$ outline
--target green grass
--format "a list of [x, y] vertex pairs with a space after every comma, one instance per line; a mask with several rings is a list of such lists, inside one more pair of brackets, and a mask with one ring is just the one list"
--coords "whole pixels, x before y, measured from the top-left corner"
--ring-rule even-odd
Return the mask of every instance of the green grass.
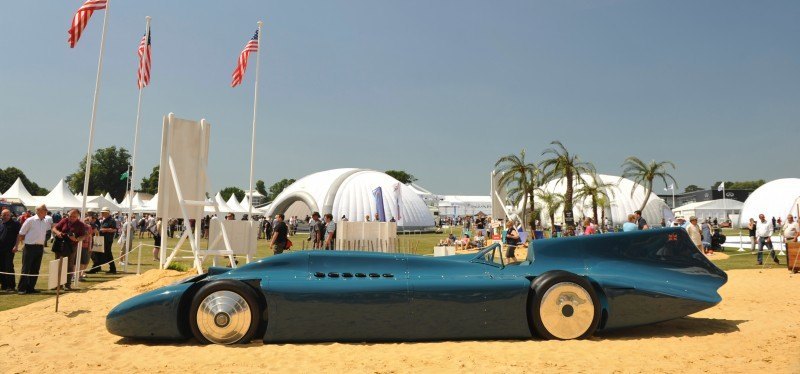
[[[426, 255], [432, 254], [434, 246], [451, 232], [460, 238], [462, 230], [459, 226], [449, 229], [445, 229], [443, 233], [433, 233], [400, 235], [400, 247], [405, 252]], [[47, 278], [40, 277], [36, 285], [43, 293], [31, 295], [21, 295], [0, 293], [0, 311], [11, 309], [55, 296], [55, 291], [47, 291], [43, 290], [47, 283]], [[101, 283], [119, 278], [124, 275], [135, 274], [137, 269], [137, 253], [133, 253], [128, 263], [127, 272], [123, 272], [121, 266], [117, 266], [118, 274], [112, 275], [104, 273], [90, 274], [86, 281], [81, 282], [80, 289], [72, 292], [84, 292], [89, 288]], [[715, 261], [713, 262], [723, 270], [760, 268], [756, 265], [755, 255], [731, 249], [724, 253], [731, 255], [729, 259]], [[154, 260], [151, 247], [143, 247], [141, 269], [141, 273], [158, 267], [158, 261]], [[294, 244], [292, 250], [302, 250], [310, 246], [306, 239], [308, 235], [300, 234], [289, 238]], [[271, 257], [272, 251], [268, 245], [268, 240], [258, 240], [256, 258]], [[174, 269], [191, 269], [192, 264], [190, 259], [179, 259], [170, 267]], [[42, 263], [42, 272], [47, 272], [47, 263], [55, 259], [53, 254], [47, 247]], [[21, 252], [15, 256], [15, 269], [18, 274], [21, 270]], [[152, 245], [154, 241], [150, 238], [136, 239], [134, 241], [134, 246], [140, 243]], [[731, 236], [738, 235], [738, 230], [725, 229], [725, 234]], [[115, 241], [113, 249], [115, 256], [119, 255], [119, 246]], [[176, 238], [168, 239], [169, 246], [173, 246], [178, 242]], [[190, 245], [186, 242], [181, 248], [188, 250]], [[785, 268], [785, 258], [781, 258], [782, 265], [778, 267]], [[206, 239], [201, 241], [201, 247], [205, 247], [207, 243]], [[203, 265], [208, 266], [211, 261], [206, 261]]]

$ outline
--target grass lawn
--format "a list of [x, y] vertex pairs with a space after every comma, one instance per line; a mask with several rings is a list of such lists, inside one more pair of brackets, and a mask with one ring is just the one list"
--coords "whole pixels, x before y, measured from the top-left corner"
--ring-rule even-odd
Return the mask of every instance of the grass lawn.
[[[417, 254], [432, 254], [434, 246], [450, 232], [454, 233], [457, 237], [461, 236], [461, 227], [454, 227], [450, 229], [445, 229], [443, 233], [434, 233], [407, 235], [400, 235], [400, 245], [404, 252], [409, 252]], [[0, 311], [14, 308], [55, 296], [55, 291], [42, 289], [47, 285], [47, 278], [40, 277], [36, 285], [43, 293], [31, 295], [23, 295], [0, 293]], [[89, 288], [110, 280], [116, 279], [126, 275], [136, 274], [137, 266], [137, 253], [133, 253], [128, 264], [127, 272], [123, 272], [121, 266], [117, 266], [118, 275], [111, 275], [104, 273], [91, 274], [80, 284], [80, 290], [70, 292], [84, 292]], [[727, 254], [732, 256], [728, 259], [713, 262], [723, 270], [757, 268], [755, 255], [728, 249]], [[142, 255], [141, 272], [158, 268], [158, 261], [153, 260], [151, 247], [143, 247]], [[305, 241], [307, 234], [298, 234], [289, 239], [294, 243], [293, 250], [302, 250], [310, 245]], [[257, 247], [257, 258], [272, 256], [272, 251], [268, 247], [268, 241], [259, 239]], [[42, 272], [47, 272], [47, 263], [55, 259], [53, 254], [47, 247], [42, 262]], [[19, 251], [15, 257], [15, 272], [20, 273], [22, 256]], [[188, 269], [192, 266], [192, 259], [179, 259], [175, 262]], [[134, 247], [140, 243], [152, 245], [154, 241], [150, 238], [134, 239]], [[738, 230], [726, 230], [725, 234], [729, 236], [738, 235]], [[120, 247], [115, 242], [113, 252], [118, 257]], [[177, 243], [177, 239], [167, 239], [171, 246]], [[786, 259], [781, 258], [781, 267], [785, 269]], [[187, 241], [181, 248], [190, 249]], [[203, 240], [200, 245], [205, 248], [207, 241]], [[210, 265], [209, 259], [203, 265]], [[239, 263], [244, 263], [242, 258]]]

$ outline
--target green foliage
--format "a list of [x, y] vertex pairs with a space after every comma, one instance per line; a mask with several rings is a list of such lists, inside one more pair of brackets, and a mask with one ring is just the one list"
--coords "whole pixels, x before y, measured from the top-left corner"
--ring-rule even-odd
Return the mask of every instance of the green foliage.
[[388, 170], [384, 172], [404, 184], [410, 184], [418, 179], [411, 174], [401, 170]]
[[564, 199], [562, 195], [554, 192], [550, 192], [539, 190], [537, 194], [539, 198], [541, 205], [543, 209], [547, 210], [549, 216], [550, 224], [551, 229], [554, 225], [555, 217], [555, 213], [558, 209], [562, 207], [564, 203]]
[[644, 210], [653, 189], [653, 180], [657, 178], [661, 180], [665, 185], [669, 185], [668, 180], [673, 182], [677, 189], [677, 183], [675, 179], [667, 170], [668, 166], [675, 170], [675, 165], [670, 161], [665, 161], [657, 162], [653, 160], [647, 164], [633, 155], [626, 159], [622, 165], [623, 171], [621, 178], [628, 178], [636, 183], [631, 191], [631, 197], [639, 186], [645, 187], [645, 198], [638, 210]]
[[600, 223], [598, 215], [598, 207], [603, 207], [604, 202], [611, 199], [608, 194], [609, 191], [613, 195], [613, 190], [609, 188], [614, 186], [614, 184], [608, 184], [604, 182], [595, 175], [589, 182], [592, 183], [585, 183], [579, 186], [575, 193], [575, 199], [584, 199], [589, 198], [591, 201], [593, 213], [593, 218], [596, 223]]
[[[534, 193], [541, 183], [541, 172], [535, 163], [530, 163], [525, 160], [526, 152], [523, 148], [519, 155], [511, 154], [500, 158], [495, 164], [497, 171], [501, 175], [497, 183], [506, 188], [509, 198], [515, 203], [521, 201], [523, 205], [522, 220], [526, 220], [530, 212], [535, 211], [535, 200]], [[531, 223], [528, 219], [526, 223]]]
[[[754, 190], [767, 182], [761, 178], [760, 180], [742, 181], [725, 181], [725, 189], [728, 190], [741, 189], [750, 190]], [[722, 181], [716, 181], [711, 187], [712, 190], [717, 190]]]
[[277, 182], [269, 187], [269, 193], [265, 195], [268, 196], [267, 201], [273, 201], [284, 189], [290, 185], [295, 182], [295, 179], [283, 179]]
[[[118, 200], [123, 199], [126, 191], [127, 180], [120, 180], [120, 175], [128, 170], [130, 155], [125, 148], [119, 148], [112, 146], [106, 148], [98, 149], [93, 156], [92, 160], [91, 173], [88, 191], [88, 195], [98, 195], [108, 193], [114, 198]], [[69, 188], [74, 192], [82, 192], [85, 173], [85, 158], [79, 162], [78, 170], [66, 178]]]
[[236, 196], [237, 201], [242, 201], [245, 195], [245, 191], [240, 188], [232, 186], [231, 187], [227, 187], [221, 190], [220, 193], [221, 197], [226, 201], [229, 199], [232, 194]]
[[560, 141], [554, 141], [550, 144], [555, 146], [544, 151], [541, 156], [550, 156], [540, 162], [540, 167], [544, 173], [543, 182], [564, 178], [566, 181], [566, 190], [564, 196], [564, 212], [573, 212], [574, 186], [579, 182], [586, 184], [582, 174], [596, 175], [595, 168], [591, 163], [582, 161], [577, 155], [570, 153]]
[[268, 194], [266, 190], [265, 183], [263, 180], [257, 180], [256, 185], [256, 191], [266, 197], [268, 197]]
[[172, 270], [183, 272], [184, 272], [188, 271], [188, 267], [184, 264], [179, 262], [172, 262], [167, 268], [167, 269]]
[[156, 165], [152, 170], [150, 176], [142, 178], [142, 182], [141, 182], [139, 191], [145, 193], [153, 195], [157, 193], [158, 191], [159, 176], [159, 172], [160, 166]]
[[19, 169], [15, 167], [8, 167], [4, 169], [0, 169], [0, 193], [7, 191], [16, 180], [18, 178], [20, 178], [23, 185], [31, 195], [46, 195], [49, 191], [28, 179], [24, 173]]
[[692, 192], [704, 190], [700, 187], [692, 184], [693, 185], [689, 185], [686, 187], [684, 192]]

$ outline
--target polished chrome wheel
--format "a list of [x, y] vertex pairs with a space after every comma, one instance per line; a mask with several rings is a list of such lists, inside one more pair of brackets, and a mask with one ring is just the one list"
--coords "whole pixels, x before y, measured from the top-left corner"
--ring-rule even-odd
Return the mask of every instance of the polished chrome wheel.
[[595, 316], [595, 307], [591, 297], [585, 288], [573, 282], [561, 282], [555, 284], [547, 289], [542, 298], [539, 307], [539, 311], [541, 322], [547, 331], [557, 339], [575, 339], [585, 334], [592, 326]]
[[197, 327], [202, 336], [211, 342], [219, 344], [233, 344], [242, 339], [251, 327], [251, 313], [250, 306], [245, 298], [236, 292], [221, 290], [209, 294], [201, 301], [196, 313], [196, 319]]

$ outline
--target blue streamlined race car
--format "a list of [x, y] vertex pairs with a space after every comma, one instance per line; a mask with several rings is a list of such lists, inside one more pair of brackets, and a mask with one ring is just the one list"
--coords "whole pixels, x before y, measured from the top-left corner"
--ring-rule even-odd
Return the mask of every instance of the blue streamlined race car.
[[213, 267], [205, 274], [131, 298], [112, 309], [105, 324], [111, 334], [137, 339], [185, 339], [192, 336], [202, 343], [246, 343], [257, 337], [265, 342], [374, 341], [408, 341], [474, 339], [523, 339], [537, 336], [546, 339], [577, 339], [591, 336], [595, 331], [649, 324], [682, 317], [716, 305], [722, 300], [717, 291], [727, 280], [727, 275], [701, 254], [681, 227], [631, 232], [533, 241], [524, 262], [505, 264], [498, 245], [489, 246], [474, 254], [443, 257], [344, 251], [300, 251], [273, 256], [235, 269]]

